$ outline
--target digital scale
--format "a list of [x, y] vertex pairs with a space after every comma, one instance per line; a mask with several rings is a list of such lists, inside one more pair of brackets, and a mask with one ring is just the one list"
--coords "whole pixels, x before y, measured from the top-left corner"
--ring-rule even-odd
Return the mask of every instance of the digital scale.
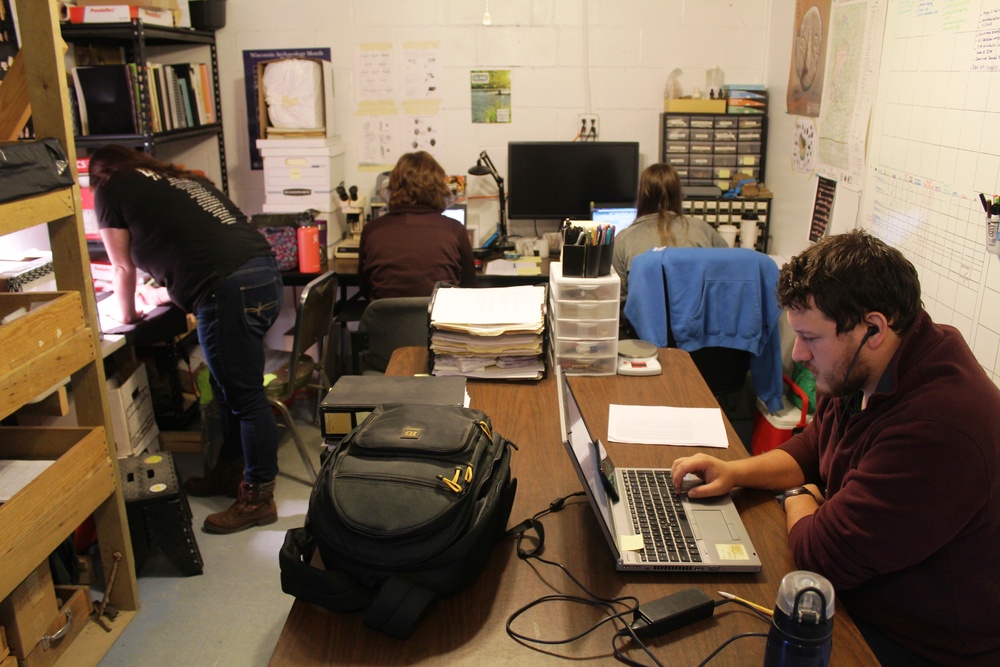
[[631, 339], [618, 341], [618, 366], [617, 373], [621, 375], [643, 376], [661, 375], [662, 369], [657, 358], [657, 346], [646, 341]]

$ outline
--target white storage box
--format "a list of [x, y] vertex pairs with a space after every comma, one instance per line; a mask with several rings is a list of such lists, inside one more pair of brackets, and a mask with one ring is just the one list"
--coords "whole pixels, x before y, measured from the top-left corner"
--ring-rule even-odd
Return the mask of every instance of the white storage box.
[[109, 405], [116, 444], [119, 458], [136, 455], [144, 451], [158, 451], [159, 441], [159, 431], [155, 421], [146, 368], [141, 362], [123, 381], [121, 371], [107, 380]]
[[346, 147], [339, 140], [333, 138], [291, 139], [259, 140], [255, 143], [262, 154], [265, 180], [265, 204], [289, 204], [303, 209], [310, 208], [326, 211], [336, 211], [340, 206], [340, 201], [335, 192], [336, 186], [344, 181], [343, 156]]

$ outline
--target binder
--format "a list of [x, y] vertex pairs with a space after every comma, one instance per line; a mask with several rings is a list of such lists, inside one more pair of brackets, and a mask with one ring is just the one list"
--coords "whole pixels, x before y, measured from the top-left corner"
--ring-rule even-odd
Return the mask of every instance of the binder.
[[137, 134], [132, 88], [127, 65], [98, 65], [74, 68], [72, 74], [79, 104], [81, 128], [84, 135], [128, 134]]

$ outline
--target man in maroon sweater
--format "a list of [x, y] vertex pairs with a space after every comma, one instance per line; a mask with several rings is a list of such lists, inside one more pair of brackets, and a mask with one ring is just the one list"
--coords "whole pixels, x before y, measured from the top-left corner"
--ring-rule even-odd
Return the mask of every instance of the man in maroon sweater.
[[798, 566], [827, 576], [883, 665], [1000, 665], [1000, 575], [996, 560], [1000, 550], [1000, 390], [987, 376], [957, 329], [934, 323], [922, 308], [916, 269], [900, 253], [867, 233], [857, 231], [824, 239], [791, 260], [781, 271], [777, 294], [796, 338], [791, 356], [815, 373], [820, 398], [814, 420], [804, 431], [774, 451], [742, 461], [726, 462], [701, 454], [677, 459], [672, 466], [675, 483], [692, 471], [707, 481], [690, 492], [692, 497], [719, 495], [737, 486], [782, 490], [790, 546]]

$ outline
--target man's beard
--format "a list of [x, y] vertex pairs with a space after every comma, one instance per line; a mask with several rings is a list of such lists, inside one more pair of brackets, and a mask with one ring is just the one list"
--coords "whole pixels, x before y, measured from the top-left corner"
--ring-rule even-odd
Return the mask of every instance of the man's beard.
[[849, 357], [845, 357], [836, 368], [817, 377], [817, 394], [833, 397], [847, 396], [863, 388], [868, 379], [871, 369], [867, 363], [859, 359], [851, 366], [852, 353]]

